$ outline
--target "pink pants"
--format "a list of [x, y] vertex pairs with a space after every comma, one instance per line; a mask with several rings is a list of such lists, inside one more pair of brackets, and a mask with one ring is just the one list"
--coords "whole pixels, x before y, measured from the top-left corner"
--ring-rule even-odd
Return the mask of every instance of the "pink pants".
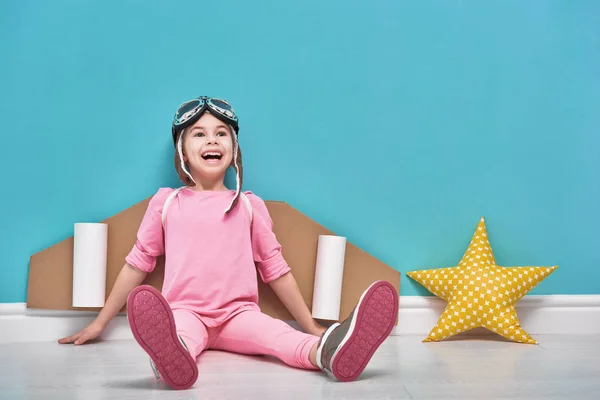
[[182, 309], [173, 310], [177, 332], [183, 340], [194, 358], [198, 357], [205, 349], [221, 350], [250, 355], [269, 355], [277, 358], [291, 366], [304, 369], [319, 369], [310, 362], [309, 355], [312, 347], [319, 341], [319, 337], [296, 330], [282, 320], [276, 319], [258, 311], [245, 311], [235, 316], [227, 322], [216, 328], [207, 328], [193, 311]]

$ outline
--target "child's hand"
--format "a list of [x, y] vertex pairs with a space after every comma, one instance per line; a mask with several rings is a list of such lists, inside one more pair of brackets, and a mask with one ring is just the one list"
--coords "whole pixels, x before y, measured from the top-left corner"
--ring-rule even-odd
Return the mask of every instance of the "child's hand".
[[73, 343], [76, 345], [80, 345], [84, 343], [89, 340], [97, 338], [102, 332], [105, 328], [99, 322], [94, 321], [84, 329], [77, 333], [73, 335], [63, 338], [59, 339], [58, 342], [62, 344]]
[[322, 336], [322, 334], [328, 329], [319, 324], [315, 321], [313, 325], [308, 331], [307, 333], [317, 336]]

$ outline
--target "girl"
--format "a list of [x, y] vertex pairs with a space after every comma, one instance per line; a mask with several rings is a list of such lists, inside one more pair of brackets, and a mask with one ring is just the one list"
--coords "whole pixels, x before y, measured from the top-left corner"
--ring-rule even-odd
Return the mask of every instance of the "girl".
[[[242, 158], [238, 140], [239, 128], [238, 119], [228, 102], [213, 98], [201, 97], [184, 103], [176, 113], [172, 126], [172, 137], [175, 148], [175, 166], [184, 186], [178, 189], [162, 188], [152, 197], [138, 231], [136, 243], [131, 250], [102, 311], [88, 327], [72, 336], [60, 339], [59, 343], [81, 344], [100, 335], [110, 321], [127, 302], [128, 319], [134, 338], [149, 355], [155, 375], [174, 389], [190, 388], [198, 378], [197, 357], [208, 348], [254, 355], [271, 355], [293, 367], [310, 370], [321, 370], [339, 381], [351, 381], [359, 376], [378, 347], [388, 336], [396, 320], [398, 309], [398, 294], [389, 282], [375, 281], [363, 294], [351, 315], [343, 323], [336, 323], [326, 329], [313, 320], [272, 230], [272, 221], [263, 200], [251, 192], [241, 192], [243, 177]], [[257, 270], [262, 280], [269, 285], [300, 325], [303, 331], [296, 330], [285, 322], [262, 313], [258, 306]], [[156, 257], [165, 254], [165, 273], [162, 292], [141, 283], [156, 265]], [[228, 190], [224, 183], [225, 174], [230, 165], [236, 170], [236, 190]]]

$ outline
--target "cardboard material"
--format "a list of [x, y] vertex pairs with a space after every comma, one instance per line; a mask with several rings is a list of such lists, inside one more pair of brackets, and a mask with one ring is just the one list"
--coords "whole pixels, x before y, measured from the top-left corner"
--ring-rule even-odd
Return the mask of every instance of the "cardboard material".
[[[274, 224], [274, 232], [281, 244], [284, 257], [289, 264], [307, 306], [311, 310], [317, 253], [318, 236], [335, 234], [284, 202], [265, 201]], [[73, 236], [31, 256], [28, 281], [27, 307], [41, 309], [98, 311], [100, 308], [73, 308], [71, 304], [73, 271]], [[346, 247], [346, 252], [341, 299], [340, 320], [345, 319], [351, 312], [364, 290], [375, 280], [388, 280], [400, 292], [400, 272], [394, 269], [349, 242]], [[150, 197], [139, 203], [103, 221], [108, 224], [108, 242], [106, 292], [108, 297], [116, 279], [124, 264], [124, 259], [135, 243], [137, 231], [146, 210]], [[269, 286], [264, 284], [258, 276], [259, 286], [259, 305], [263, 312], [275, 318], [286, 320], [294, 319]], [[164, 275], [164, 257], [159, 257], [155, 270], [147, 277], [144, 283], [161, 289]]]

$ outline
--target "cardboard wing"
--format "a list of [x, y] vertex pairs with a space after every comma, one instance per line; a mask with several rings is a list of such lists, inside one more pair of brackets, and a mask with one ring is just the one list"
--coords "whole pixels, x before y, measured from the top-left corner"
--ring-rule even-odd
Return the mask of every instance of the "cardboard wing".
[[[332, 235], [333, 233], [286, 203], [275, 201], [265, 201], [274, 224], [274, 232], [282, 247], [284, 257], [289, 264], [309, 311], [312, 307], [313, 288], [319, 235]], [[72, 308], [73, 256], [74, 237], [70, 237], [31, 256], [28, 280], [27, 307], [41, 309], [98, 311], [98, 308]], [[349, 242], [346, 246], [346, 253], [341, 297], [340, 320], [345, 319], [351, 312], [362, 293], [374, 280], [388, 280], [400, 292], [400, 273]], [[106, 295], [108, 296], [121, 269], [125, 263], [124, 259], [136, 241], [136, 236], [150, 198], [148, 198], [103, 221], [108, 224]], [[259, 306], [263, 312], [275, 318], [286, 320], [294, 319], [269, 286], [263, 283], [259, 276]], [[164, 257], [159, 257], [155, 270], [147, 277], [144, 283], [161, 289], [164, 275]]]

